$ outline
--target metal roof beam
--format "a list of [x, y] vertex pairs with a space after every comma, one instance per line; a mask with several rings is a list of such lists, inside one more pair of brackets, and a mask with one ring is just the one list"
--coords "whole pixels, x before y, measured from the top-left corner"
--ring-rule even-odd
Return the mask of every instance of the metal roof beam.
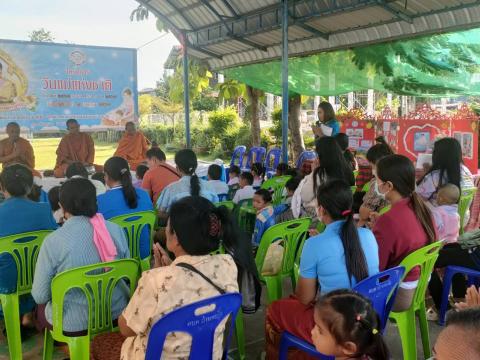
[[229, 2], [228, 0], [222, 0], [222, 3], [228, 8], [232, 15], [233, 16], [236, 18], [240, 17], [239, 16], [235, 9], [233, 7]]
[[[180, 8], [176, 5], [175, 5], [173, 1], [169, 0], [166, 0], [166, 3], [175, 10], [178, 15], [182, 17], [182, 18], [188, 25], [191, 29], [194, 29], [195, 27], [191, 21], [184, 15], [184, 12], [180, 11]], [[152, 0], [148, 0], [149, 3]]]
[[412, 24], [413, 22], [413, 18], [409, 15], [403, 11], [397, 8], [395, 8], [391, 5], [386, 2], [388, 1], [382, 0], [378, 0], [378, 5], [382, 7], [382, 8], [390, 13], [396, 17], [408, 23]]
[[205, 49], [199, 47], [192, 44], [187, 40], [187, 44], [188, 48], [192, 49], [196, 51], [204, 54], [217, 59], [221, 60], [223, 59], [222, 55], [215, 53]]
[[313, 34], [326, 40], [330, 39], [329, 38], [329, 34], [321, 31], [309, 25], [302, 22], [296, 21], [295, 21], [290, 25], [294, 25], [300, 27], [305, 30]]

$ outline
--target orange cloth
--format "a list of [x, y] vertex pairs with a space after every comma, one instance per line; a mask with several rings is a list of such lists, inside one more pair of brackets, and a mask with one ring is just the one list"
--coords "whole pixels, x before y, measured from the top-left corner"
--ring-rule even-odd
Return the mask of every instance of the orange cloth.
[[142, 183], [142, 188], [148, 192], [151, 197], [154, 205], [156, 203], [158, 198], [165, 187], [174, 182], [180, 180], [180, 175], [176, 169], [166, 163], [161, 163], [158, 167], [150, 169], [145, 173]]
[[85, 133], [79, 133], [77, 134], [68, 134], [63, 137], [56, 151], [57, 159], [54, 174], [55, 176], [60, 178], [65, 176], [65, 172], [70, 163], [75, 162], [79, 162], [93, 164], [95, 153], [95, 149], [93, 140], [89, 134]]
[[146, 153], [148, 149], [148, 142], [146, 138], [142, 132], [137, 131], [135, 134], [131, 135], [125, 132], [122, 138], [120, 139], [118, 147], [114, 155], [115, 156], [121, 157], [128, 161], [129, 165], [132, 170], [136, 170], [137, 166], [144, 162], [146, 157]]
[[15, 147], [19, 149], [20, 154], [11, 160], [3, 163], [3, 168], [16, 163], [22, 164], [28, 167], [33, 171], [35, 166], [35, 160], [34, 151], [29, 141], [23, 138], [19, 138], [14, 145], [9, 139], [4, 139], [0, 141], [0, 158], [7, 156], [13, 153], [15, 149]]

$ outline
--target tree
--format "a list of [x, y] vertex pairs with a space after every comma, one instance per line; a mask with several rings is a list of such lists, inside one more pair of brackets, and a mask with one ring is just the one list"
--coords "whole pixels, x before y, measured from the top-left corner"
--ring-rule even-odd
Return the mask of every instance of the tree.
[[261, 146], [261, 140], [259, 112], [259, 102], [260, 98], [264, 93], [260, 90], [247, 85], [246, 88], [246, 92], [248, 99], [248, 106], [249, 110], [248, 112], [250, 119], [252, 139], [252, 146]]
[[302, 98], [300, 94], [295, 94], [289, 98], [289, 104], [288, 129], [290, 133], [290, 136], [293, 154], [293, 159], [297, 159], [300, 155], [305, 149], [302, 130], [301, 129], [300, 111], [301, 111]]
[[[140, 4], [131, 12], [130, 17], [130, 21], [142, 21], [147, 20], [149, 16], [149, 12], [148, 8], [143, 5]], [[161, 20], [157, 18], [156, 23], [156, 27], [159, 32], [169, 32], [168, 28]]]
[[222, 83], [217, 84], [217, 88], [219, 92], [219, 99], [238, 101], [238, 98], [242, 98], [246, 96], [246, 85], [236, 80], [230, 79]]
[[28, 34], [30, 41], [39, 42], [53, 42], [55, 39], [50, 31], [46, 30], [42, 27], [42, 28], [33, 31]]

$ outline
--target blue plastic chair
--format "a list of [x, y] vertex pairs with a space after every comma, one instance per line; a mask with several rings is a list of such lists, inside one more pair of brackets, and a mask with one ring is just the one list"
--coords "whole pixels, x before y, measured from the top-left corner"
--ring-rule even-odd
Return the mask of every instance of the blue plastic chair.
[[317, 155], [315, 151], [303, 151], [300, 155], [298, 159], [297, 158], [296, 167], [297, 169], [301, 169], [303, 162], [309, 160], [315, 160], [317, 157]]
[[229, 199], [229, 198], [228, 194], [218, 194], [219, 202], [228, 201]]
[[[164, 344], [167, 335], [172, 332], [182, 332], [191, 335], [192, 339], [189, 360], [196, 360], [211, 359], [213, 354], [213, 350], [215, 331], [222, 320], [230, 316], [231, 319], [235, 319], [241, 305], [242, 299], [240, 293], [230, 293], [210, 298], [187, 305], [170, 312], [153, 325], [149, 335], [145, 358], [147, 360], [157, 360], [161, 358]], [[224, 342], [225, 346], [222, 358], [226, 358], [232, 331], [235, 321], [231, 321], [226, 323], [231, 325], [226, 333], [228, 337]]]
[[[246, 146], [240, 145], [242, 146], [237, 146], [234, 150], [231, 158], [230, 167], [234, 165], [236, 165], [240, 167], [241, 169], [243, 162], [243, 158], [246, 151]], [[238, 162], [237, 164], [237, 160], [238, 158]]]
[[305, 341], [300, 339], [297, 337], [286, 331], [282, 333], [279, 354], [279, 360], [287, 360], [288, 356], [288, 349], [292, 347], [299, 349], [308, 354], [318, 359], [327, 360], [335, 360], [335, 357], [323, 355], [316, 350], [314, 346]]
[[264, 166], [266, 170], [267, 179], [268, 178], [270, 178], [274, 176], [276, 172], [276, 168], [277, 168], [280, 162], [282, 153], [280, 148], [271, 148], [267, 153], [265, 160]]
[[266, 149], [263, 147], [251, 147], [247, 155], [247, 159], [245, 165], [242, 169], [242, 171], [250, 171], [252, 164], [257, 162], [262, 163], [264, 162], [264, 158], [266, 153]]
[[468, 280], [469, 286], [476, 283], [475, 279], [476, 280], [480, 279], [480, 271], [464, 267], [458, 266], [447, 266], [445, 272], [443, 280], [443, 285], [442, 298], [441, 305], [439, 313], [439, 319], [438, 321], [439, 325], [444, 326], [445, 324], [449, 293], [453, 277], [456, 274], [463, 274], [468, 276]]

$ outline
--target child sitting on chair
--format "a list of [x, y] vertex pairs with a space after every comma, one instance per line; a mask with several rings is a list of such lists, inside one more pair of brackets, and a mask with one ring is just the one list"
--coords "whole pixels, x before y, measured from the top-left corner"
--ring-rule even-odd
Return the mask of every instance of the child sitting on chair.
[[437, 194], [437, 202], [438, 206], [435, 207], [431, 206], [431, 210], [433, 215], [438, 234], [439, 240], [443, 240], [447, 243], [453, 243], [457, 241], [459, 235], [460, 225], [460, 217], [458, 213], [458, 204], [460, 196], [460, 190], [455, 184], [447, 184], [440, 188]]
[[257, 212], [256, 221], [252, 241], [253, 245], [257, 247], [260, 243], [263, 233], [270, 227], [275, 224], [274, 209], [272, 205], [272, 195], [267, 189], [261, 189], [256, 191], [253, 197], [253, 206]]
[[134, 181], [133, 182], [134, 187], [137, 188], [141, 189], [142, 187], [143, 177], [144, 179], [145, 174], [149, 169], [147, 165], [141, 164], [137, 166], [136, 171], [136, 180]]
[[209, 166], [208, 171], [208, 182], [211, 187], [215, 192], [218, 195], [227, 195], [229, 191], [229, 187], [228, 186], [225, 182], [221, 181], [222, 170], [221, 166], [220, 166], [216, 164], [213, 164]]
[[243, 200], [252, 199], [254, 195], [255, 191], [253, 187], [252, 186], [254, 180], [252, 174], [248, 172], [243, 172], [240, 176], [239, 182], [240, 188], [235, 194], [233, 201], [236, 204]]
[[265, 175], [265, 169], [261, 163], [254, 163], [251, 169], [251, 173], [254, 177], [253, 188], [256, 189], [260, 188], [264, 181]]
[[288, 164], [284, 163], [279, 163], [276, 169], [276, 172], [275, 176], [283, 176], [288, 175], [287, 173], [289, 169], [289, 168]]
[[241, 172], [240, 168], [238, 166], [234, 165], [232, 165], [229, 170], [229, 178], [228, 185], [229, 187], [238, 186], [239, 182], [239, 176]]

